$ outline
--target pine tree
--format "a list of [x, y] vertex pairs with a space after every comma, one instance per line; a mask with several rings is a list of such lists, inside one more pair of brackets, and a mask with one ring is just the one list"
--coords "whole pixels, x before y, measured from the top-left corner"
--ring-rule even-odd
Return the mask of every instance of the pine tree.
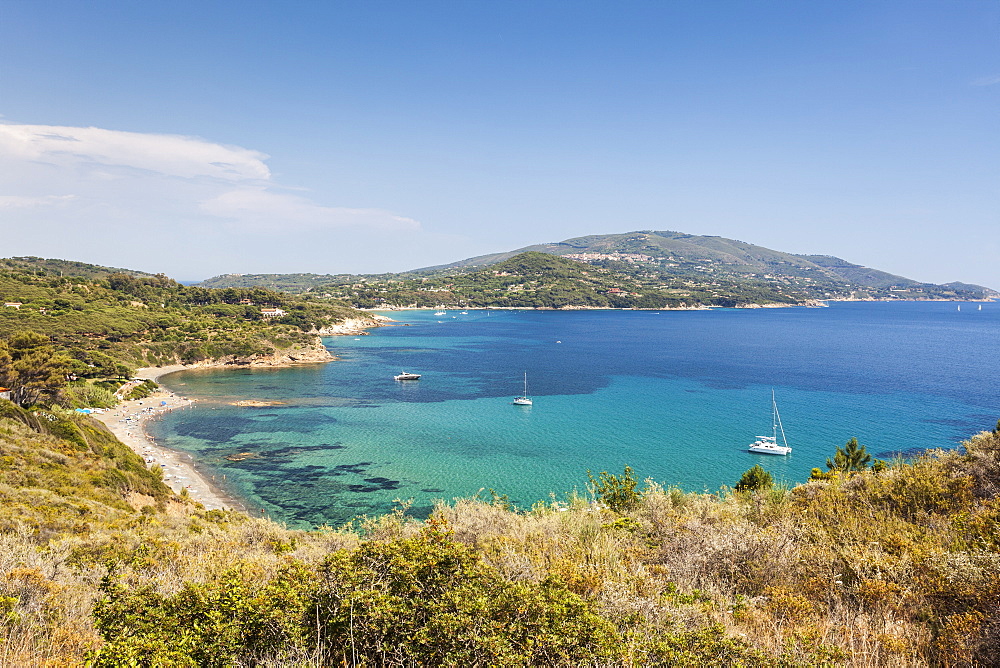
[[773, 478], [771, 474], [765, 470], [758, 464], [744, 472], [741, 478], [736, 484], [734, 488], [735, 492], [745, 492], [770, 489], [773, 485]]
[[871, 461], [872, 455], [866, 452], [866, 447], [863, 445], [859, 445], [857, 438], [852, 437], [844, 447], [838, 447], [832, 460], [828, 458], [826, 464], [828, 469], [839, 471], [861, 471], [866, 469]]

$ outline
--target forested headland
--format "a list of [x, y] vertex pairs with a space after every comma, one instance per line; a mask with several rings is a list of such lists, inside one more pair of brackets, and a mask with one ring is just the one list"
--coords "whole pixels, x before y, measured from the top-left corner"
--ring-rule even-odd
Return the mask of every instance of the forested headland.
[[[214, 289], [182, 285], [167, 277], [36, 258], [0, 260], [0, 339], [6, 340], [20, 366], [40, 366], [42, 354], [49, 364], [44, 374], [53, 384], [66, 379], [88, 399], [101, 394], [93, 381], [128, 377], [135, 368], [175, 364], [214, 363], [248, 364], [269, 356], [314, 354], [329, 359], [317, 336], [323, 329], [349, 318], [371, 321], [370, 317], [335, 300], [300, 297], [262, 288], [236, 288]], [[32, 362], [18, 362], [23, 356], [34, 356]]]

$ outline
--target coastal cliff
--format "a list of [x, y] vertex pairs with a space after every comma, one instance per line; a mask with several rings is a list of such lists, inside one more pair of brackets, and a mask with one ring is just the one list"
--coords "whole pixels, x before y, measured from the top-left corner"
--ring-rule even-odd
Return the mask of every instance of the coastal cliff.
[[391, 318], [374, 314], [369, 315], [371, 316], [356, 318], [347, 318], [339, 323], [312, 329], [309, 333], [316, 334], [320, 336], [355, 335], [368, 335], [367, 329], [383, 326], [388, 322], [392, 322]]
[[179, 359], [175, 360], [176, 364], [157, 365], [161, 368], [179, 369], [212, 368], [223, 367], [238, 368], [283, 367], [302, 364], [325, 363], [338, 359], [323, 346], [321, 337], [326, 336], [366, 335], [368, 329], [382, 326], [391, 321], [388, 317], [373, 314], [367, 317], [348, 318], [338, 323], [312, 329], [307, 333], [312, 336], [310, 341], [295, 344], [287, 348], [275, 348], [271, 350], [242, 355], [227, 355], [203, 359], [195, 362], [184, 363]]
[[172, 370], [223, 367], [237, 368], [282, 367], [300, 364], [317, 363], [325, 363], [337, 359], [324, 346], [320, 337], [316, 335], [310, 343], [298, 344], [288, 348], [274, 349], [269, 352], [261, 352], [245, 355], [227, 355], [219, 357], [209, 358], [187, 363], [177, 360], [175, 364], [163, 365], [158, 365], [159, 368], [168, 368]]

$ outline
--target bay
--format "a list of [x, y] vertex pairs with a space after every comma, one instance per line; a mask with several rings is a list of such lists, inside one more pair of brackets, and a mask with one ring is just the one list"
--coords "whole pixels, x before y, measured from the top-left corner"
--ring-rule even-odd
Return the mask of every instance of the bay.
[[[829, 308], [719, 309], [696, 311], [449, 311], [443, 317], [428, 311], [392, 312], [398, 322], [360, 337], [332, 337], [324, 341], [341, 360], [325, 365], [272, 369], [184, 371], [162, 379], [169, 388], [197, 400], [195, 408], [167, 414], [149, 430], [162, 445], [190, 452], [200, 467], [248, 505], [292, 526], [337, 525], [359, 515], [387, 513], [398, 499], [413, 499], [413, 513], [424, 516], [436, 500], [498, 491], [522, 507], [585, 488], [587, 470], [619, 472], [628, 464], [641, 476], [690, 491], [715, 491], [758, 462], [785, 483], [801, 482], [852, 436], [881, 458], [956, 445], [975, 432], [994, 427], [1000, 414], [1000, 304], [966, 305], [944, 302], [833, 302]], [[776, 395], [792, 454], [786, 457], [749, 454], [744, 448], [758, 435], [771, 433], [771, 389]], [[527, 371], [533, 407], [512, 406]], [[242, 398], [284, 403], [258, 408], [231, 405]], [[401, 370], [423, 374], [419, 381], [393, 381]]]

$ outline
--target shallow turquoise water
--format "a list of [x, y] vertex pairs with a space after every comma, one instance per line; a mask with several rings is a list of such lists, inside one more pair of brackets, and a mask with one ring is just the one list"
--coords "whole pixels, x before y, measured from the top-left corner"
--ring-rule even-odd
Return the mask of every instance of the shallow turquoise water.
[[[199, 400], [197, 408], [170, 413], [150, 430], [167, 446], [191, 451], [201, 467], [253, 507], [296, 526], [337, 524], [357, 515], [386, 512], [397, 498], [414, 499], [417, 512], [426, 512], [434, 499], [467, 496], [492, 487], [523, 506], [585, 486], [587, 469], [619, 471], [628, 463], [642, 476], [695, 491], [733, 484], [746, 469], [759, 462], [783, 481], [799, 482], [853, 435], [880, 457], [955, 444], [977, 431], [993, 427], [1000, 416], [1000, 365], [994, 353], [1000, 342], [1000, 303], [960, 311], [951, 303], [836, 303], [825, 309], [718, 310], [693, 312], [605, 311], [561, 312], [408, 312], [391, 314], [407, 326], [380, 328], [367, 337], [331, 337], [326, 344], [343, 360], [326, 365], [285, 369], [186, 371], [163, 379], [170, 388]], [[774, 387], [792, 454], [787, 457], [748, 454], [744, 448], [757, 435], [770, 433], [770, 391]], [[534, 406], [511, 406], [526, 369]], [[263, 408], [235, 407], [230, 402], [245, 398], [285, 401], [286, 405]], [[394, 382], [391, 377], [403, 369], [424, 374], [419, 382]], [[247, 451], [255, 456], [235, 463], [224, 457]]]

